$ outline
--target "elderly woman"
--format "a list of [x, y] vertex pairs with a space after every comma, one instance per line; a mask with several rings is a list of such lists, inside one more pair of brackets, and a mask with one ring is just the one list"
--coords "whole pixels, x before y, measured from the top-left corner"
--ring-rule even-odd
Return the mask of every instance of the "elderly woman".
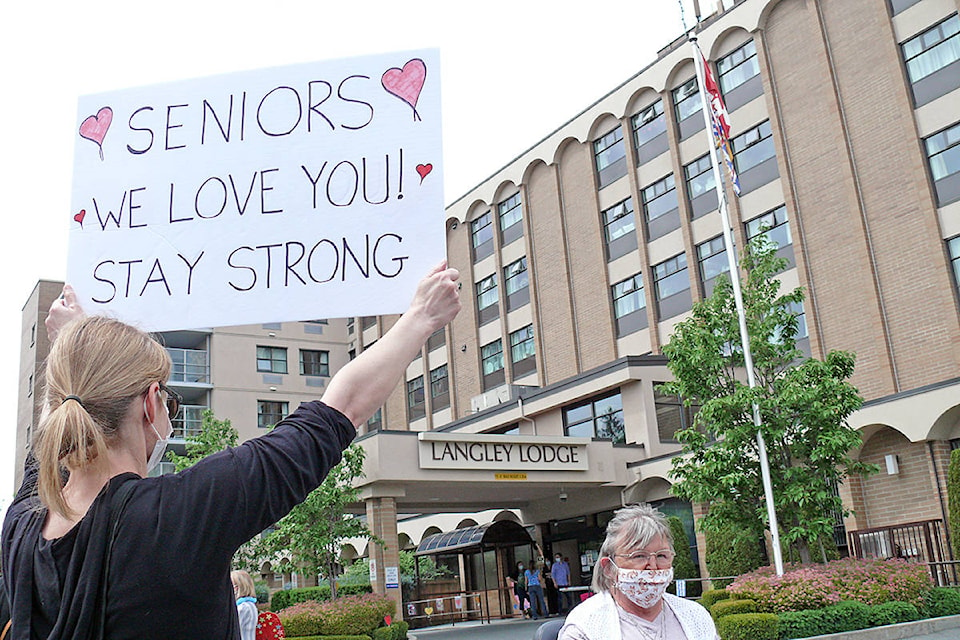
[[670, 528], [665, 516], [647, 504], [629, 506], [619, 510], [608, 524], [606, 537], [600, 549], [600, 557], [595, 566], [592, 588], [597, 594], [583, 602], [570, 612], [558, 637], [562, 640], [719, 640], [713, 621], [706, 609], [694, 602], [664, 592], [673, 578], [672, 562], [675, 556]]

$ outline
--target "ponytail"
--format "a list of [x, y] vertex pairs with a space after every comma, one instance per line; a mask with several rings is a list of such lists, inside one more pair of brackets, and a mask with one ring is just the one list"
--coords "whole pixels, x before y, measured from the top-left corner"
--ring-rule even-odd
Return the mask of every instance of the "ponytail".
[[71, 323], [58, 336], [47, 360], [44, 414], [39, 425], [33, 447], [39, 468], [38, 491], [40, 499], [48, 509], [66, 517], [73, 516], [63, 496], [63, 470], [74, 471], [101, 465], [107, 470], [110, 447], [116, 442], [132, 401], [139, 396], [154, 382], [166, 382], [171, 370], [170, 358], [165, 349], [144, 332], [113, 319], [95, 316]]

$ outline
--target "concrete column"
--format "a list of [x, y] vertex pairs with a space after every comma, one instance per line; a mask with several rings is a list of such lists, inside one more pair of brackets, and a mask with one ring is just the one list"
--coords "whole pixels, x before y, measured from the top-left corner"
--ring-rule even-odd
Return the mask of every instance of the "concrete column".
[[[371, 585], [374, 593], [389, 596], [396, 604], [396, 614], [393, 619], [403, 619], [403, 606], [401, 589], [399, 587], [399, 548], [397, 528], [397, 511], [395, 498], [389, 497], [374, 497], [366, 500], [366, 509], [368, 524], [371, 531], [383, 544], [369, 544], [369, 557], [375, 566], [375, 575], [372, 575]], [[396, 586], [386, 587], [386, 578], [388, 568], [393, 570], [397, 578]]]

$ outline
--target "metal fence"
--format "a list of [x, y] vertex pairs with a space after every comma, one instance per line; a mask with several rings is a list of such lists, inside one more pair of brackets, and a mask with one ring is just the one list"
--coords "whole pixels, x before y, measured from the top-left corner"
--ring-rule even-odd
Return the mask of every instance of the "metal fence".
[[957, 563], [951, 559], [949, 548], [947, 544], [943, 521], [938, 519], [934, 519], [889, 526], [858, 530], [848, 532], [849, 549], [852, 556], [859, 558], [900, 558], [914, 563], [923, 564], [930, 568], [932, 578], [938, 586], [957, 585]]
[[410, 622], [414, 626], [427, 626], [441, 624], [453, 624], [485, 617], [489, 620], [489, 611], [484, 614], [482, 592], [468, 592], [464, 591], [448, 594], [438, 594], [425, 599], [404, 602], [404, 619]]

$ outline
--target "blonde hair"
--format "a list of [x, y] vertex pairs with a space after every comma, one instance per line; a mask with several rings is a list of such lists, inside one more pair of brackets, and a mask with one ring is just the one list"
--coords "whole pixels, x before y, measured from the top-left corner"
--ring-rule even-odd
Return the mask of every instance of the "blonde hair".
[[118, 432], [132, 401], [142, 395], [152, 383], [167, 381], [171, 368], [170, 357], [162, 346], [146, 333], [116, 320], [99, 316], [92, 316], [72, 322], [62, 330], [54, 343], [46, 362], [44, 408], [33, 446], [39, 468], [38, 491], [41, 500], [47, 508], [66, 517], [73, 515], [63, 497], [63, 468], [72, 471], [92, 466], [105, 460], [109, 446], [118, 439]]
[[617, 510], [607, 526], [606, 537], [599, 550], [599, 558], [595, 565], [591, 589], [595, 592], [610, 591], [616, 586], [616, 570], [608, 563], [599, 562], [605, 557], [610, 558], [621, 552], [628, 552], [646, 547], [659, 535], [672, 551], [674, 541], [669, 523], [662, 513], [647, 503], [641, 503], [627, 506]]
[[255, 586], [252, 577], [244, 570], [233, 570], [230, 575], [231, 581], [237, 588], [237, 597], [256, 597]]

